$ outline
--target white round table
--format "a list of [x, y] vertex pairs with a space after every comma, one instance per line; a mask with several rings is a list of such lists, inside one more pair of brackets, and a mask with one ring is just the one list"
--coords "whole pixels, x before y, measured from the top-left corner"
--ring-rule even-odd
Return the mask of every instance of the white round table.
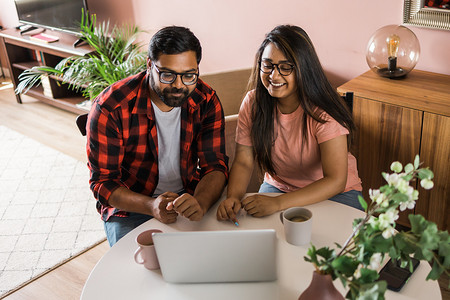
[[[166, 300], [183, 299], [201, 300], [222, 299], [256, 299], [260, 300], [289, 299], [297, 299], [302, 292], [310, 284], [314, 268], [312, 264], [303, 260], [309, 246], [294, 246], [286, 242], [282, 225], [278, 213], [262, 218], [255, 218], [241, 212], [238, 218], [241, 226], [237, 227], [231, 222], [226, 221], [220, 222], [216, 219], [217, 203], [200, 222], [192, 222], [180, 216], [176, 223], [167, 225], [153, 219], [136, 228], [124, 237], [109, 250], [96, 265], [85, 284], [81, 297], [82, 300], [119, 299], [162, 299]], [[146, 229], [160, 229], [164, 232], [179, 231], [270, 229], [276, 229], [278, 241], [277, 259], [278, 280], [271, 282], [241, 283], [174, 284], [167, 283], [163, 280], [160, 270], [151, 271], [136, 263], [133, 258], [137, 245], [135, 241], [138, 234]], [[362, 212], [353, 208], [330, 201], [324, 201], [307, 207], [313, 214], [312, 243], [317, 247], [328, 246], [333, 247], [335, 242], [343, 244], [352, 231], [352, 221], [363, 216]], [[437, 281], [424, 281], [430, 269], [427, 262], [422, 262], [408, 282], [399, 293], [386, 291], [386, 299], [422, 299], [433, 300], [442, 299]], [[334, 280], [335, 287], [345, 296], [345, 290], [339, 280]]]

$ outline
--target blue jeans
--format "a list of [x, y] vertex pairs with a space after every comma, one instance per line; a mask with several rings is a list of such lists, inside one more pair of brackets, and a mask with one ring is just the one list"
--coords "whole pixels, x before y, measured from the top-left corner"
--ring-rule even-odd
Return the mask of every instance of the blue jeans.
[[[350, 206], [351, 207], [364, 211], [364, 210], [359, 202], [358, 198], [359, 194], [361, 197], [362, 195], [361, 191], [351, 190], [346, 192], [338, 194], [330, 198], [329, 200], [333, 201]], [[260, 193], [286, 193], [271, 185], [266, 182], [263, 182], [260, 187], [259, 192]]]
[[136, 213], [129, 213], [129, 217], [119, 217], [113, 216], [108, 219], [109, 220], [104, 222], [104, 227], [107, 238], [109, 243], [111, 247], [120, 239], [133, 229], [147, 221], [153, 218], [153, 216]]
[[[104, 222], [104, 227], [107, 238], [109, 243], [111, 247], [119, 240], [129, 232], [140, 225], [149, 220], [153, 218], [153, 216], [137, 213], [129, 213], [129, 217], [117, 217], [113, 216], [108, 219], [108, 221]], [[184, 189], [177, 194], [180, 196], [185, 193]], [[159, 195], [154, 194], [152, 197], [157, 198]]]

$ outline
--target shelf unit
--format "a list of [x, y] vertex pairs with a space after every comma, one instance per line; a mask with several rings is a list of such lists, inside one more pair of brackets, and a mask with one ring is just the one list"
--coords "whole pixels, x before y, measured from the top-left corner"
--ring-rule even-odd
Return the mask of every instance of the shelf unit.
[[[82, 56], [93, 51], [92, 49], [85, 45], [76, 48], [72, 46], [77, 39], [75, 36], [60, 32], [52, 32], [52, 35], [58, 36], [58, 42], [48, 43], [32, 40], [28, 35], [21, 35], [19, 30], [13, 29], [6, 29], [0, 32], [0, 43], [1, 51], [5, 53], [7, 62], [14, 88], [16, 88], [19, 82], [18, 77], [24, 71], [34, 66], [43, 65], [54, 67], [63, 59], [75, 55]], [[68, 88], [68, 84], [62, 84], [59, 78], [50, 75], [45, 94], [42, 84], [29, 90], [26, 94], [50, 105], [79, 114], [87, 112], [83, 109], [76, 106], [85, 99], [80, 93]], [[22, 103], [21, 96], [16, 94], [17, 103]]]
[[[416, 182], [419, 193], [419, 199], [413, 212], [422, 215], [427, 219], [436, 223], [441, 230], [450, 230], [450, 104], [450, 75], [440, 74], [417, 70], [413, 70], [405, 78], [394, 80], [378, 76], [373, 71], [368, 71], [339, 87], [338, 91], [341, 95], [352, 91], [354, 95], [353, 117], [357, 128], [356, 143], [354, 153], [357, 158], [359, 174], [362, 180], [364, 197], [368, 199], [368, 188], [378, 188], [386, 183], [382, 177], [380, 172], [390, 172], [390, 164], [394, 161], [400, 161], [403, 165], [413, 161], [416, 154], [420, 154], [420, 160], [434, 172], [434, 188], [430, 190], [424, 190]], [[400, 219], [396, 222], [405, 226], [410, 226], [407, 216], [411, 211], [407, 210], [400, 214]]]

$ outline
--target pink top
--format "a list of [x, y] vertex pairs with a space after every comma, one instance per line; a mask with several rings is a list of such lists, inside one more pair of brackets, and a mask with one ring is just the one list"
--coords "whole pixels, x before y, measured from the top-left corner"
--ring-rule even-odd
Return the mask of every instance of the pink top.
[[[319, 144], [340, 136], [349, 134], [348, 130], [337, 122], [330, 116], [324, 112], [320, 115], [328, 122], [322, 124], [308, 117], [308, 127], [309, 129], [308, 144], [302, 147], [303, 142], [302, 133], [302, 121], [303, 110], [300, 105], [294, 113], [286, 114], [282, 114], [277, 108], [277, 119], [274, 120], [275, 136], [275, 141], [272, 151], [272, 159], [277, 176], [273, 177], [266, 172], [264, 178], [266, 182], [285, 192], [295, 191], [323, 178]], [[250, 134], [251, 130], [251, 109], [255, 95], [254, 91], [249, 91], [241, 104], [236, 132], [236, 142], [243, 145], [252, 146]], [[354, 190], [362, 191], [361, 181], [358, 175], [356, 158], [348, 152], [348, 175], [345, 191]]]

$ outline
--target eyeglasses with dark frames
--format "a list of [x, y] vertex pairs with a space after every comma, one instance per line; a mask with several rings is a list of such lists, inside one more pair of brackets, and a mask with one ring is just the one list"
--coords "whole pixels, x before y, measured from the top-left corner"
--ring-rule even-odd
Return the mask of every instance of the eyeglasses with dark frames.
[[197, 81], [199, 76], [199, 73], [181, 73], [170, 71], [161, 71], [157, 65], [153, 63], [152, 64], [155, 68], [156, 72], [158, 73], [160, 82], [166, 84], [170, 84], [174, 82], [176, 80], [177, 76], [181, 76], [181, 79], [184, 85], [191, 85], [196, 84]]
[[276, 64], [266, 61], [260, 61], [260, 71], [264, 73], [265, 74], [271, 74], [274, 70], [276, 68], [280, 74], [280, 75], [285, 76], [287, 76], [291, 74], [295, 67], [291, 64], [287, 63], [282, 63]]

